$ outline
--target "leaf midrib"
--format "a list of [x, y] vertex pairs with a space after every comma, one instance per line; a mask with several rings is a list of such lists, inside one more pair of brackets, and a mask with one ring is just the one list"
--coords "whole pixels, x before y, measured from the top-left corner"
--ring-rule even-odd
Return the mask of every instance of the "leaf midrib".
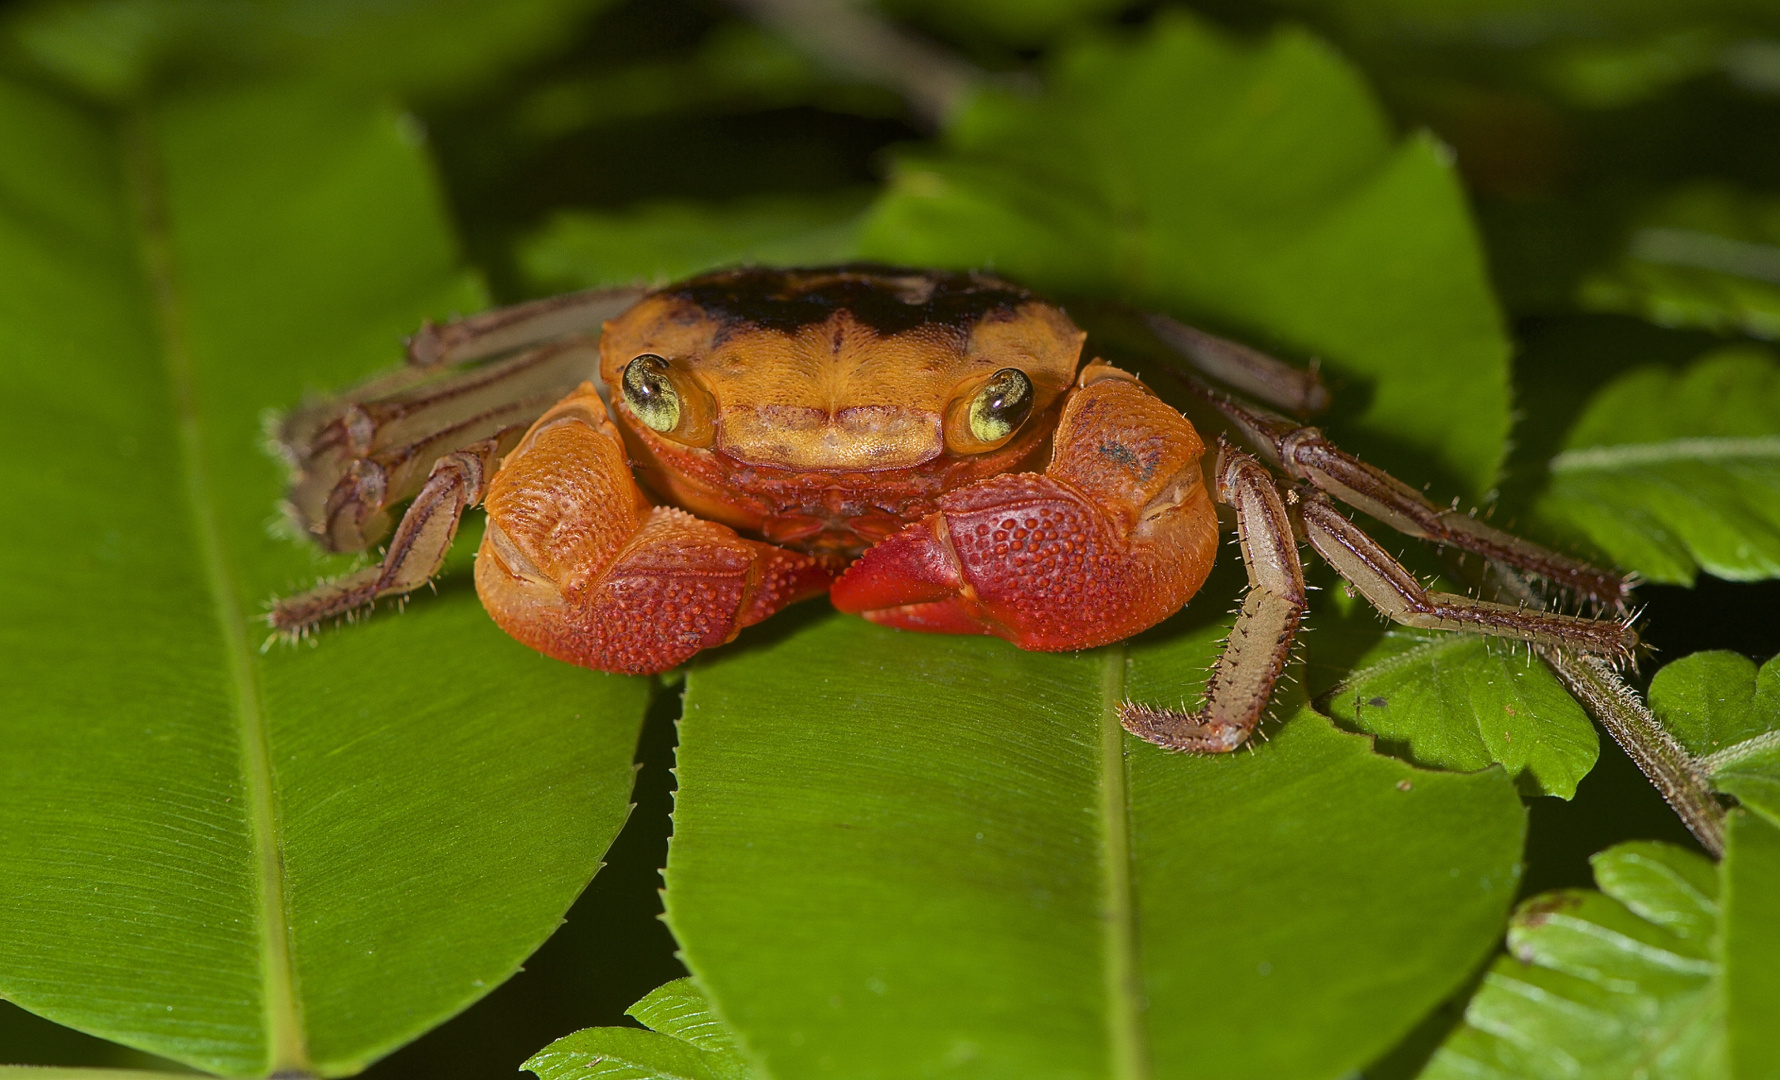
[[277, 821], [268, 739], [257, 679], [236, 583], [225, 554], [204, 451], [196, 389], [180, 298], [160, 163], [155, 147], [153, 122], [145, 105], [129, 110], [121, 131], [121, 149], [159, 348], [172, 394], [183, 484], [206, 585], [223, 644], [239, 731], [240, 763], [257, 887], [261, 993], [270, 1073], [308, 1073], [310, 1068], [296, 1000], [286, 912], [284, 871], [277, 841]]
[[1125, 732], [1118, 718], [1119, 707], [1126, 697], [1127, 653], [1123, 645], [1106, 648], [1101, 661], [1099, 814], [1101, 819], [1101, 895], [1104, 988], [1107, 1002], [1108, 1074], [1115, 1080], [1149, 1080], [1150, 1064], [1143, 1023], [1133, 887]]
[[1659, 441], [1592, 446], [1563, 451], [1550, 459], [1549, 468], [1552, 473], [1607, 471], [1653, 465], [1717, 462], [1733, 459], [1768, 459], [1780, 461], [1780, 435], [1745, 437], [1693, 437]]

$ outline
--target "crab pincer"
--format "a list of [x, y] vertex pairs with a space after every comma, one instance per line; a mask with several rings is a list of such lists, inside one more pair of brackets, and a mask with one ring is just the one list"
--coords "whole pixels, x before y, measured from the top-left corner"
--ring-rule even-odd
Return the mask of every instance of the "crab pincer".
[[635, 484], [618, 434], [592, 384], [585, 384], [538, 419], [492, 481], [486, 500], [490, 516], [476, 563], [477, 590], [494, 621], [518, 640], [556, 659], [608, 671], [641, 674], [671, 669], [700, 650], [731, 640], [740, 629], [827, 588], [833, 574], [822, 559], [740, 536], [732, 529], [671, 507], [650, 505]]
[[1012, 473], [991, 477], [941, 495], [938, 510], [874, 545], [835, 582], [830, 593], [835, 607], [899, 629], [998, 635], [1028, 650], [1059, 651], [1092, 647], [1123, 639], [1177, 611], [1202, 585], [1217, 551], [1217, 521], [1199, 469], [1204, 447], [1191, 425], [1131, 375], [1098, 361], [1085, 367], [1056, 427], [1051, 460], [1044, 473]]

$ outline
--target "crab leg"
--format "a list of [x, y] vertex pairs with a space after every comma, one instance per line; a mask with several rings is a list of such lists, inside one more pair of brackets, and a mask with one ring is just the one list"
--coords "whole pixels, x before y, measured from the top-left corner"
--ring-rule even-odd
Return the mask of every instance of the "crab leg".
[[1321, 412], [1329, 405], [1329, 395], [1315, 370], [1301, 370], [1271, 356], [1237, 342], [1218, 337], [1158, 313], [1145, 313], [1142, 318], [1152, 333], [1172, 350], [1202, 372], [1249, 395], [1296, 414], [1305, 415]]
[[420, 366], [460, 363], [488, 357], [569, 334], [598, 332], [604, 321], [621, 313], [650, 290], [645, 286], [585, 290], [491, 310], [436, 326], [429, 321], [408, 342], [408, 363]]
[[1305, 491], [1296, 506], [1307, 540], [1320, 556], [1388, 618], [1406, 626], [1450, 630], [1464, 630], [1572, 649], [1629, 662], [1638, 640], [1632, 629], [1614, 621], [1573, 617], [1531, 608], [1494, 603], [1449, 593], [1428, 591], [1402, 566], [1318, 492]]
[[1242, 554], [1250, 586], [1225, 646], [1206, 685], [1204, 705], [1192, 714], [1128, 702], [1120, 710], [1121, 724], [1133, 735], [1170, 749], [1199, 752], [1226, 752], [1243, 745], [1256, 727], [1289, 660], [1294, 637], [1307, 601], [1291, 520], [1268, 471], [1249, 456], [1221, 442], [1216, 471], [1218, 500], [1235, 508]]
[[492, 480], [486, 501], [489, 519], [475, 566], [478, 592], [490, 616], [514, 638], [556, 659], [604, 671], [645, 674], [669, 669], [795, 601], [824, 592], [833, 576], [828, 564], [813, 557], [738, 536], [732, 529], [670, 507], [651, 507], [634, 481], [620, 438], [593, 384], [585, 383], [539, 419]]
[[1226, 416], [1244, 439], [1266, 459], [1295, 479], [1307, 483], [1376, 518], [1402, 533], [1468, 551], [1546, 579], [1606, 606], [1623, 610], [1631, 584], [1624, 577], [1554, 552], [1494, 528], [1455, 508], [1439, 508], [1419, 492], [1387, 473], [1333, 446], [1318, 429], [1240, 402], [1189, 377], [1186, 384]]
[[449, 453], [512, 427], [521, 431], [598, 367], [597, 346], [582, 337], [537, 348], [483, 367], [441, 375], [440, 369], [409, 367], [292, 414], [280, 427], [275, 438], [296, 475], [286, 501], [287, 514], [297, 529], [331, 551], [363, 550], [387, 534], [393, 522], [388, 508], [415, 496], [436, 462]]
[[1203, 446], [1187, 421], [1129, 374], [1097, 361], [1084, 369], [1054, 429], [1052, 460], [1044, 473], [1001, 474], [949, 492], [938, 500], [940, 510], [877, 543], [849, 568], [829, 593], [836, 608], [887, 625], [923, 632], [995, 634], [1029, 650], [1056, 651], [1093, 647], [1126, 638], [1177, 611], [1202, 584], [1216, 553], [1216, 521], [1199, 467]]
[[303, 594], [275, 601], [267, 620], [280, 635], [299, 638], [320, 622], [348, 615], [385, 596], [406, 594], [428, 582], [438, 571], [447, 556], [464, 511], [482, 500], [486, 484], [504, 452], [517, 442], [524, 428], [514, 427], [439, 458], [405, 515], [380, 563], [319, 586]]

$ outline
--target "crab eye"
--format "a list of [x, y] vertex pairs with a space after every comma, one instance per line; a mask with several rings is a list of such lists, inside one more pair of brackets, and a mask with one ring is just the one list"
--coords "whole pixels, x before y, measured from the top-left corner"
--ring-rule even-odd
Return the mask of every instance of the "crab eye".
[[971, 435], [984, 443], [994, 443], [1006, 439], [1026, 420], [1033, 406], [1034, 388], [1028, 376], [1017, 368], [1004, 368], [994, 373], [970, 404], [968, 412], [968, 424]]
[[659, 355], [645, 353], [636, 357], [626, 366], [621, 379], [623, 397], [631, 410], [645, 425], [657, 432], [670, 432], [679, 426], [682, 411], [680, 395], [669, 378], [667, 361]]

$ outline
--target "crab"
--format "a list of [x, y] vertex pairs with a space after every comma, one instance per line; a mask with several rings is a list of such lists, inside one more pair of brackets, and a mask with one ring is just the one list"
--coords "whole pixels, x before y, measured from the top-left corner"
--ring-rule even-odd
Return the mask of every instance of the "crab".
[[[1638, 643], [1623, 614], [1629, 581], [1431, 503], [1416, 490], [1333, 446], [1318, 429], [1217, 388], [1208, 378], [1301, 416], [1327, 402], [1316, 375], [1157, 314], [1143, 317], [1150, 333], [1192, 368], [1176, 377], [1223, 424], [1212, 455], [1191, 423], [1134, 375], [1097, 357], [1082, 363], [1086, 335], [1059, 306], [995, 275], [850, 265], [808, 269], [730, 268], [657, 289], [597, 290], [522, 304], [423, 329], [409, 341], [409, 365], [347, 394], [296, 410], [275, 432], [295, 474], [287, 509], [296, 527], [330, 551], [363, 551], [390, 537], [377, 564], [272, 604], [270, 625], [289, 637], [414, 591], [440, 571], [464, 512], [480, 503], [488, 515], [473, 574], [485, 610], [511, 636], [553, 658], [598, 670], [646, 675], [671, 669], [791, 604], [826, 592], [835, 607], [901, 630], [997, 635], [1026, 650], [1081, 650], [1125, 639], [1178, 612], [1205, 582], [1219, 545], [1219, 503], [1235, 526], [1250, 586], [1197, 711], [1126, 703], [1120, 717], [1132, 734], [1171, 749], [1215, 753], [1240, 747], [1253, 733], [1286, 666], [1307, 599], [1298, 546], [1303, 541], [1385, 616], [1402, 624], [1495, 635], [1624, 661]], [[1411, 536], [1471, 552], [1594, 602], [1607, 617], [1591, 618], [1431, 591], [1335, 506], [1335, 499]]]

